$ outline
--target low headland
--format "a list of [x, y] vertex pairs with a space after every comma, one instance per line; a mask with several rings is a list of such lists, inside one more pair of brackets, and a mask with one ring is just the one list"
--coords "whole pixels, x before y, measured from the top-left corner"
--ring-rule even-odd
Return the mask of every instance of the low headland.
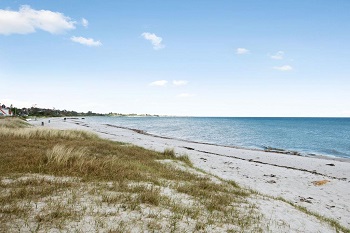
[[1, 151], [0, 158], [0, 232], [47, 232], [51, 231], [74, 232], [244, 232], [350, 232], [350, 164], [347, 160], [342, 161], [285, 154], [274, 151], [257, 151], [157, 137], [133, 130], [108, 125], [87, 123], [82, 118], [48, 118], [26, 122], [16, 118], [2, 118], [0, 122]]

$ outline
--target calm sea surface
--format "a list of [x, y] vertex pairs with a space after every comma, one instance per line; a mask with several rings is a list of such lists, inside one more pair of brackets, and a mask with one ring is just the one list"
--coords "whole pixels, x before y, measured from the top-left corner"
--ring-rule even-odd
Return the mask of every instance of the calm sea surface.
[[350, 158], [350, 118], [253, 118], [185, 117], [87, 117], [86, 121], [109, 124], [143, 130], [152, 134], [187, 140], [232, 146], [237, 146], [247, 148], [264, 149], [268, 147], [281, 149], [289, 151], [295, 151], [305, 154], [314, 154]]

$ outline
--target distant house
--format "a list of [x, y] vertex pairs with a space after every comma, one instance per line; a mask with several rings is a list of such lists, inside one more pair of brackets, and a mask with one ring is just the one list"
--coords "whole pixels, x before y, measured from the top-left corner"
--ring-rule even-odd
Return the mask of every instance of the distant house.
[[5, 108], [7, 107], [3, 105], [1, 106], [0, 104], [0, 116], [12, 116], [12, 114], [11, 109], [7, 108]]

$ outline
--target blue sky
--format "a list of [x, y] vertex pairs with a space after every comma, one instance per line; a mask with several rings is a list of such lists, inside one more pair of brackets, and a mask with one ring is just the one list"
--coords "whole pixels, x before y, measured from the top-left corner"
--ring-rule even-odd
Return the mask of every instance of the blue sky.
[[325, 116], [350, 117], [350, 0], [327, 1], [323, 0], [279, 0], [181, 1], [135, 1], [60, 0], [20, 1], [0, 0], [0, 78], [1, 84], [0, 103], [29, 107], [35, 104], [42, 107], [82, 111], [160, 114], [194, 116]]

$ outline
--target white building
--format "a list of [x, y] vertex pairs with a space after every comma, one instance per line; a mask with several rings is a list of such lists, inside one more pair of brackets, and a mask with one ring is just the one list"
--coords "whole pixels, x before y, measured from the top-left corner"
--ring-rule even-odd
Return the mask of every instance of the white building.
[[10, 109], [8, 108], [3, 108], [0, 104], [0, 116], [12, 116], [12, 113]]

